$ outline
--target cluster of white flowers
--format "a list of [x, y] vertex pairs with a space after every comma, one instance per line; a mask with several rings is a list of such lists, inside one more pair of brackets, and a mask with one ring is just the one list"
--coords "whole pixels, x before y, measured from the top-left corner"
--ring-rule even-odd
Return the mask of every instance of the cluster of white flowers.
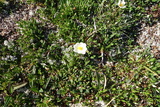
[[5, 61], [10, 61], [8, 60], [13, 61], [17, 59], [16, 57], [11, 55], [8, 55], [5, 57], [0, 58]]

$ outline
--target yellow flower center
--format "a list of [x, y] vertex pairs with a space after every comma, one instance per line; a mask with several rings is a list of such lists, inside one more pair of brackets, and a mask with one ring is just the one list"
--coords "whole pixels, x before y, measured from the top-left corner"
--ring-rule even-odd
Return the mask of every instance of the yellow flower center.
[[122, 3], [120, 3], [119, 6], [122, 7], [125, 5]]
[[83, 47], [80, 46], [76, 48], [79, 50], [83, 50]]

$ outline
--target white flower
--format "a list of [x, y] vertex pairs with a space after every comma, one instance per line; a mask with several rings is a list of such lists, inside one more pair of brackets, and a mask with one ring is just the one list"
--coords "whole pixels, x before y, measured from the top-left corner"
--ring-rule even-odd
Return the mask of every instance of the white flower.
[[4, 42], [5, 47], [6, 45], [7, 47], [9, 43], [6, 39]]
[[124, 0], [119, 0], [118, 5], [120, 8], [125, 8], [126, 7], [125, 4], [126, 4]]
[[104, 101], [96, 101], [95, 104], [96, 107], [106, 107], [106, 105]]
[[16, 57], [11, 55], [8, 55], [5, 57], [0, 58], [5, 61], [9, 61], [7, 60], [12, 61], [13, 61], [17, 59]]
[[[68, 62], [72, 62], [73, 61], [73, 57], [71, 57], [71, 53], [73, 49], [73, 46], [69, 46], [67, 49], [66, 46], [63, 46], [61, 47], [63, 55], [63, 61], [62, 59], [61, 63], [66, 65]], [[66, 45], [68, 45], [67, 43]]]
[[66, 49], [63, 45], [61, 48], [62, 48], [62, 51], [67, 58], [70, 58], [70, 52], [71, 52], [73, 47], [71, 46], [70, 46], [67, 48]]
[[74, 50], [73, 51], [80, 54], [85, 54], [87, 50], [86, 45], [85, 43], [77, 43], [73, 46], [74, 48]]
[[33, 10], [30, 10], [29, 13], [30, 16], [33, 16], [34, 14]]
[[10, 48], [14, 45], [13, 40], [4, 40], [4, 45], [8, 47], [9, 48]]
[[47, 62], [51, 65], [52, 65], [57, 61], [49, 59], [48, 60]]

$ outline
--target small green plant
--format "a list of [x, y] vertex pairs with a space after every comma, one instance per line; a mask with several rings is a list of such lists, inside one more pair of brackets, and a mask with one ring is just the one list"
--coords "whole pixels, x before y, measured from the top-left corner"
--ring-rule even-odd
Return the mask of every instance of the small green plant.
[[[95, 106], [94, 102], [99, 101], [104, 103], [101, 105], [112, 106], [158, 106], [159, 102], [159, 89], [158, 87], [159, 71], [160, 66], [158, 60], [153, 57], [150, 52], [136, 48], [135, 39], [138, 34], [138, 24], [146, 19], [145, 8], [147, 4], [158, 3], [155, 1], [144, 1], [136, 0], [128, 1], [98, 0], [97, 1], [91, 0], [86, 1], [78, 0], [61, 0], [57, 1], [49, 0], [28, 0], [28, 3], [35, 3], [42, 6], [40, 10], [37, 11], [39, 15], [44, 18], [39, 21], [33, 19], [26, 21], [18, 21], [19, 28], [18, 32], [22, 35], [16, 40], [0, 40], [0, 73], [1, 78], [0, 91], [3, 96], [3, 100], [0, 106], [36, 106], [40, 107], [57, 106], [68, 106], [80, 102], [91, 107]], [[55, 25], [54, 30], [47, 29], [49, 23]]]

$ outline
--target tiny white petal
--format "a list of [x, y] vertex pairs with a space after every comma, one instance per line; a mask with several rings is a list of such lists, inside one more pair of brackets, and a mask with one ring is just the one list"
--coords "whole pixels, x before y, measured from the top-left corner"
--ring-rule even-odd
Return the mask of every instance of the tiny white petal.
[[44, 67], [47, 65], [44, 63], [39, 63]]
[[106, 107], [106, 105], [104, 101], [96, 101], [95, 104], [96, 107]]

